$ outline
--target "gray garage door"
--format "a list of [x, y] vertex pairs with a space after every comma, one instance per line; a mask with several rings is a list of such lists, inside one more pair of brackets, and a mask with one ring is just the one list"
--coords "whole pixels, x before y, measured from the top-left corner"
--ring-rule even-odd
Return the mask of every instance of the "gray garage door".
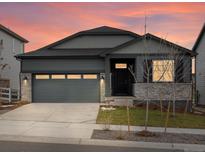
[[57, 74], [52, 75], [44, 74], [45, 75], [39, 74], [35, 74], [37, 75], [33, 75], [33, 92], [32, 97], [33, 95], [33, 102], [99, 102], [100, 97], [99, 76], [96, 74], [75, 74], [67, 75], [60, 74], [62, 75], [55, 75]]

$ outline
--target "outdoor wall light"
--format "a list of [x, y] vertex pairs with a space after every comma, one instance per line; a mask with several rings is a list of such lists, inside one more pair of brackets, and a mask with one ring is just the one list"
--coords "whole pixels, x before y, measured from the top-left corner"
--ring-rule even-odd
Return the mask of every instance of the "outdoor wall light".
[[28, 77], [26, 76], [22, 79], [25, 81], [29, 80], [28, 79]]
[[103, 79], [104, 81], [105, 78], [103, 74], [102, 76], [101, 74], [100, 79]]

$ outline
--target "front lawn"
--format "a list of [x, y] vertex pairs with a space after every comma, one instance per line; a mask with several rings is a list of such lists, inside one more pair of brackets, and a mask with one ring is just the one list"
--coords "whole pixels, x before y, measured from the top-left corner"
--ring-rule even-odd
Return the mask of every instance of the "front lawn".
[[[182, 113], [176, 113], [176, 117], [175, 118], [171, 116], [170, 115], [169, 120], [168, 127], [183, 128], [205, 128], [205, 116], [195, 115], [190, 113], [186, 113], [185, 115]], [[120, 125], [127, 125], [127, 111], [125, 107], [117, 107], [116, 110], [110, 111], [103, 111], [100, 109], [98, 114], [97, 121], [98, 124], [103, 124], [107, 121], [109, 114], [111, 118], [110, 117], [111, 124]], [[140, 126], [144, 126], [145, 118], [145, 109], [139, 107], [137, 108], [130, 108], [130, 125]], [[149, 126], [160, 127], [164, 127], [165, 124], [166, 112], [163, 112], [162, 117], [160, 111], [156, 110], [149, 110], [149, 120], [148, 124]]]

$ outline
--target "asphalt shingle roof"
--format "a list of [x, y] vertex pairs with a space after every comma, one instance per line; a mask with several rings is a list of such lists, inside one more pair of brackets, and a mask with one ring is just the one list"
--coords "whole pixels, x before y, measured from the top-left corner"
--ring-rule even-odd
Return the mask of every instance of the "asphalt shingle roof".
[[[16, 55], [16, 58], [22, 59], [29, 58], [58, 58], [58, 57], [62, 58], [76, 56], [84, 56], [82, 57], [91, 56], [95, 56], [93, 57], [100, 56], [106, 56], [104, 55], [111, 53], [109, 52], [115, 51], [120, 48], [122, 48], [132, 44], [137, 41], [141, 39], [145, 36], [154, 39], [158, 41], [162, 41], [160, 40], [162, 39], [149, 33], [142, 36], [139, 35], [129, 31], [124, 30], [106, 26], [101, 26], [103, 27], [99, 27], [92, 29], [88, 30], [79, 32], [73, 35], [67, 37], [59, 41], [53, 43], [49, 45], [32, 52], [24, 53], [25, 54]], [[133, 36], [133, 39], [113, 48], [87, 48], [81, 49], [83, 48], [73, 49], [59, 49], [53, 48], [56, 46], [66, 41], [68, 41], [72, 39], [83, 35], [129, 35]], [[195, 53], [190, 50], [170, 42], [163, 39], [163, 43], [165, 43], [169, 45], [173, 45], [181, 50], [185, 51], [191, 54]]]

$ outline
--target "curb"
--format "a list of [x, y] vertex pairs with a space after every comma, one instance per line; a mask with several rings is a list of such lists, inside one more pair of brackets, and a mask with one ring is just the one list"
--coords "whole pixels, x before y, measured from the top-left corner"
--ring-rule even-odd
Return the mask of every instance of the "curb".
[[205, 147], [204, 145], [194, 144], [166, 143], [148, 142], [123, 141], [119, 140], [101, 140], [97, 139], [77, 138], [65, 138], [45, 137], [41, 137], [27, 136], [7, 135], [0, 135], [0, 141], [10, 141], [27, 142], [46, 143], [65, 144], [71, 144], [86, 145], [105, 146], [125, 147], [132, 148], [148, 148], [165, 150], [184, 151], [190, 151], [194, 152], [195, 151], [199, 152], [199, 151], [203, 152], [205, 151]]

